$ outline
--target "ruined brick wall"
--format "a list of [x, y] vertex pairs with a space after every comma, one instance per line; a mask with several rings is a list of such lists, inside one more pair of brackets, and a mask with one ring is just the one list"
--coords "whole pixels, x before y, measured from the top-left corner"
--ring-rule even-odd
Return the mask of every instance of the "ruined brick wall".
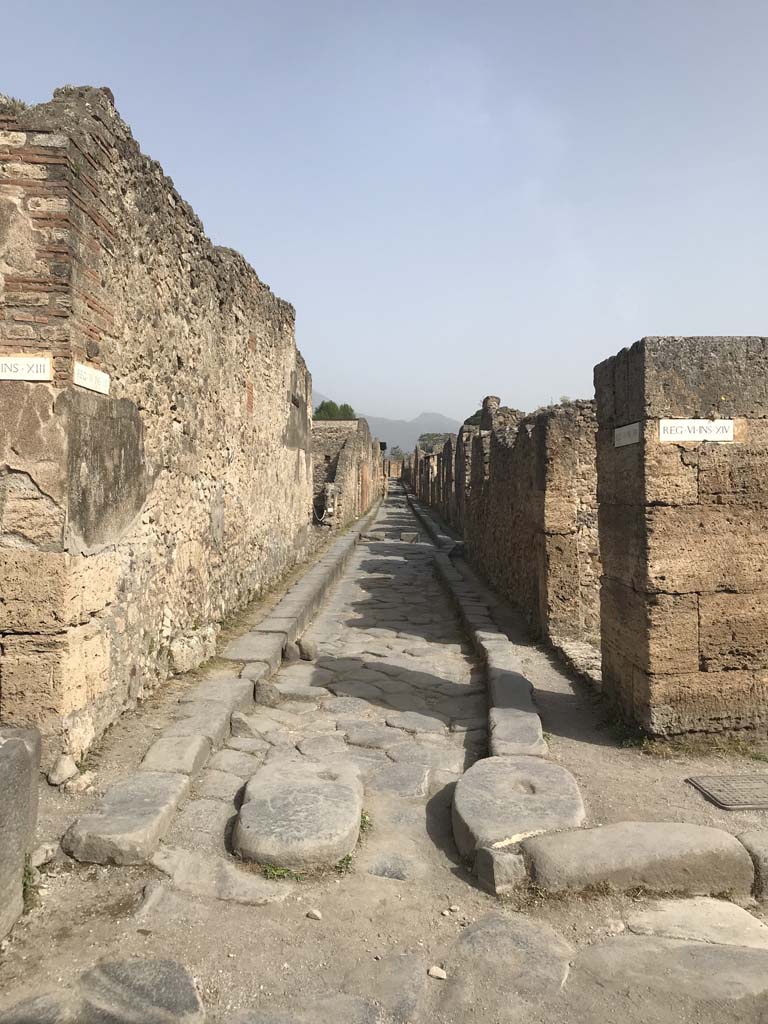
[[[600, 536], [604, 573], [601, 592], [603, 687], [625, 719], [655, 734], [767, 727], [768, 713], [768, 338], [668, 338], [646, 337], [595, 368], [598, 423], [598, 468]], [[662, 419], [709, 421], [695, 428], [705, 440], [683, 440], [679, 421], [666, 426], [665, 441], [661, 436]], [[733, 442], [717, 443], [715, 419], [732, 421]]]
[[372, 439], [367, 421], [363, 419], [332, 421], [315, 421], [312, 426], [315, 506], [319, 516], [330, 525], [338, 527], [346, 525], [367, 512], [371, 505], [383, 495], [385, 486], [384, 463], [379, 442]]
[[[47, 738], [46, 748], [82, 753], [126, 707], [168, 675], [211, 654], [219, 621], [275, 582], [307, 550], [312, 491], [310, 377], [294, 342], [294, 309], [273, 295], [239, 254], [210, 244], [199, 221], [157, 163], [144, 156], [105, 92], [93, 89], [57, 90], [53, 102], [16, 113], [0, 108], [0, 358], [22, 353], [53, 356], [53, 381], [0, 383], [0, 722], [40, 724]], [[110, 375], [109, 396], [73, 385], [75, 361]]]
[[[571, 402], [527, 415], [500, 406], [500, 400], [492, 396], [485, 400], [479, 426], [463, 425], [457, 438], [446, 443], [439, 463], [439, 484], [422, 485], [422, 498], [436, 507], [463, 535], [468, 558], [495, 588], [522, 611], [534, 633], [555, 640], [576, 639], [595, 644], [599, 639], [598, 593], [600, 570], [597, 522], [594, 403]], [[425, 473], [428, 477], [430, 456], [424, 456]]]

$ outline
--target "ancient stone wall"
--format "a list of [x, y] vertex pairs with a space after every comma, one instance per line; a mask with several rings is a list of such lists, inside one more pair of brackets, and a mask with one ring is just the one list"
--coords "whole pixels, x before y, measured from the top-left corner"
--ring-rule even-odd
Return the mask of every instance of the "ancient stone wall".
[[313, 423], [312, 432], [314, 471], [314, 499], [317, 518], [328, 525], [336, 527], [344, 526], [367, 512], [371, 505], [383, 495], [385, 486], [384, 463], [379, 442], [371, 438], [367, 421], [363, 419], [350, 420], [318, 420]]
[[[626, 719], [655, 734], [761, 727], [768, 723], [768, 419], [768, 338], [668, 338], [648, 337], [595, 367], [598, 424], [598, 472], [600, 539], [604, 573], [601, 590], [603, 688]], [[706, 422], [685, 424], [687, 418]]]
[[[172, 671], [190, 667], [212, 652], [218, 622], [276, 581], [306, 550], [311, 512], [310, 377], [294, 342], [294, 310], [274, 295], [239, 254], [210, 244], [199, 221], [155, 162], [144, 156], [104, 90], [59, 89], [51, 102], [21, 112], [0, 107], [0, 378], [0, 405], [0, 722], [40, 725], [46, 737], [46, 753], [65, 748], [78, 756], [128, 706]], [[20, 381], [19, 355], [51, 358], [51, 380]]]
[[455, 441], [451, 438], [437, 457], [415, 452], [417, 496], [431, 504], [463, 535], [468, 556], [492, 585], [522, 611], [535, 634], [558, 640], [574, 639], [596, 644], [599, 639], [598, 589], [600, 572], [597, 528], [594, 403], [570, 402], [527, 415], [500, 406], [499, 398], [489, 397], [484, 401], [480, 426], [464, 425]]

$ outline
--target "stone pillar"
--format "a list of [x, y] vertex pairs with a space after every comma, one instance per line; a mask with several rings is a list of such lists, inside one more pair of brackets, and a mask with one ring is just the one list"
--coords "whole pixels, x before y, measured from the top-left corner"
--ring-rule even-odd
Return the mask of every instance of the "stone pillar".
[[768, 339], [752, 337], [646, 338], [595, 367], [598, 426], [598, 481], [599, 529], [603, 571], [601, 583], [601, 623], [604, 690], [625, 719], [656, 735], [762, 727], [768, 719]]

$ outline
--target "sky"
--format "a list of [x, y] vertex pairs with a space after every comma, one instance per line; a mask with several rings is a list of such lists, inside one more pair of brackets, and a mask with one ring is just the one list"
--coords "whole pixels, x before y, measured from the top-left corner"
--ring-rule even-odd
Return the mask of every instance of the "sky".
[[38, 0], [30, 7], [4, 0], [0, 92], [43, 103], [60, 84], [108, 85], [144, 152], [157, 159], [202, 220], [213, 242], [239, 249], [274, 291], [297, 307], [297, 340], [319, 391], [369, 414], [406, 419], [431, 410], [464, 420], [489, 393], [526, 412], [562, 397], [591, 397], [593, 364], [647, 334], [768, 334], [768, 136], [767, 5], [763, 0], [385, 0], [134, 1], [129, 3]]

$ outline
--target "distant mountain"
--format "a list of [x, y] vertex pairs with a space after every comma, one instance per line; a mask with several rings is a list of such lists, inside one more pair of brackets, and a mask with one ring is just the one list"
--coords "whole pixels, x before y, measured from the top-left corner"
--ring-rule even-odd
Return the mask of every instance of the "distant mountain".
[[[425, 412], [411, 420], [392, 419], [367, 415], [358, 411], [367, 421], [373, 436], [387, 443], [389, 451], [397, 445], [406, 452], [413, 451], [418, 437], [426, 433], [457, 433], [460, 427], [460, 423], [441, 414]], [[329, 397], [313, 390], [313, 408]]]

